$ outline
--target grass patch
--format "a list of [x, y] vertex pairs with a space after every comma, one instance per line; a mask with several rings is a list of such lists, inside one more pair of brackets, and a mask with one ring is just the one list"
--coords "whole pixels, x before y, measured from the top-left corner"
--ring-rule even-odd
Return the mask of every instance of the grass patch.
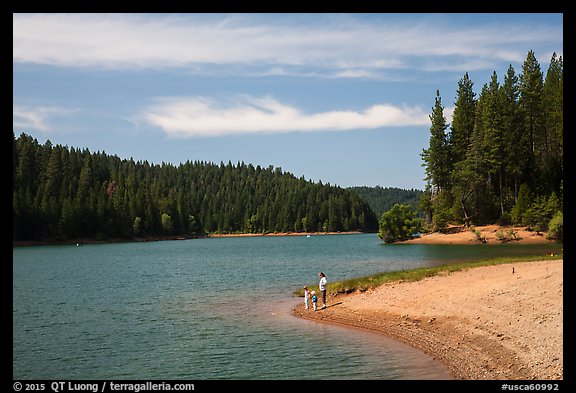
[[[476, 267], [496, 265], [510, 263], [563, 259], [563, 253], [551, 255], [544, 255], [505, 257], [501, 257], [483, 260], [443, 265], [434, 267], [418, 268], [414, 269], [379, 273], [372, 275], [354, 278], [338, 281], [328, 283], [328, 290], [331, 294], [335, 292], [340, 294], [358, 291], [362, 292], [390, 282], [415, 281], [445, 273], [450, 273]], [[304, 297], [303, 289], [298, 289], [293, 293], [297, 296]], [[319, 293], [318, 285], [307, 285], [310, 291], [314, 290]]]

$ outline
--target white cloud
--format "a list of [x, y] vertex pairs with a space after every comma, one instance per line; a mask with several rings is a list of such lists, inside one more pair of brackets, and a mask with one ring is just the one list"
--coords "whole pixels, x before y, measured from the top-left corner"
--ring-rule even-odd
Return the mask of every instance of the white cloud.
[[450, 124], [452, 121], [454, 109], [454, 107], [445, 107], [443, 111], [443, 114], [446, 120], [446, 122]]
[[195, 72], [212, 72], [219, 67], [232, 67], [234, 72], [253, 73], [254, 67], [267, 69], [277, 75], [296, 72], [304, 74], [327, 73], [344, 77], [374, 76], [374, 70], [413, 69], [442, 69], [459, 64], [479, 64], [490, 70], [498, 62], [522, 61], [529, 49], [536, 45], [562, 42], [562, 26], [522, 25], [515, 23], [468, 26], [453, 26], [445, 21], [431, 17], [411, 18], [408, 23], [400, 18], [369, 22], [350, 16], [344, 17], [321, 15], [312, 24], [310, 17], [307, 24], [300, 23], [295, 16], [275, 16], [267, 19], [253, 15], [243, 14], [230, 17], [215, 15], [188, 15], [80, 14], [13, 14], [13, 61], [17, 63], [33, 63], [72, 67], [93, 67], [109, 69], [184, 67]]
[[348, 70], [340, 71], [338, 72], [333, 75], [333, 77], [344, 78], [357, 78], [372, 77], [376, 77], [374, 73], [374, 72], [369, 71], [361, 69], [346, 69]]
[[34, 107], [28, 106], [14, 105], [13, 108], [13, 128], [32, 129], [44, 132], [49, 132], [52, 128], [48, 123], [49, 118], [56, 116], [63, 116], [77, 111], [79, 109], [74, 109], [51, 106], [38, 106]]
[[307, 114], [297, 108], [281, 103], [270, 97], [259, 98], [250, 96], [242, 96], [224, 105], [220, 105], [209, 99], [201, 97], [167, 98], [159, 100], [158, 104], [151, 106], [140, 113], [140, 118], [147, 122], [164, 130], [168, 135], [180, 137], [217, 136], [241, 134], [262, 134], [317, 131], [339, 131], [359, 129], [370, 129], [395, 126], [417, 126], [429, 124], [429, 114], [417, 107], [403, 106], [399, 107], [386, 104], [373, 105], [361, 111], [347, 110], [338, 110]]

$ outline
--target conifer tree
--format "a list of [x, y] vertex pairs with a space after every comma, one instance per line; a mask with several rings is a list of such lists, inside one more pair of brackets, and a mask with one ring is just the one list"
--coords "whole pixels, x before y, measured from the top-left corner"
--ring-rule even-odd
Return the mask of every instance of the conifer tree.
[[542, 149], [541, 145], [544, 138], [544, 129], [543, 90], [543, 76], [538, 62], [533, 51], [530, 50], [522, 66], [522, 73], [519, 78], [520, 82], [520, 90], [519, 105], [522, 115], [522, 119], [523, 131], [527, 134], [529, 145], [529, 166], [525, 169], [525, 173], [530, 173], [530, 178], [532, 189], [537, 190], [539, 189], [538, 181], [541, 174], [538, 157]]
[[451, 125], [450, 141], [451, 151], [451, 155], [450, 159], [454, 162], [464, 161], [466, 153], [471, 142], [471, 138], [474, 128], [476, 99], [473, 90], [473, 83], [470, 79], [467, 72], [464, 76], [458, 83], [457, 96], [453, 113]]
[[436, 91], [435, 104], [430, 115], [431, 125], [430, 132], [429, 149], [423, 149], [421, 156], [424, 161], [426, 168], [426, 179], [436, 190], [447, 189], [450, 186], [449, 179], [451, 169], [449, 165], [450, 159], [450, 149], [448, 137], [446, 130], [448, 126], [443, 112], [444, 110], [441, 99], [439, 90]]

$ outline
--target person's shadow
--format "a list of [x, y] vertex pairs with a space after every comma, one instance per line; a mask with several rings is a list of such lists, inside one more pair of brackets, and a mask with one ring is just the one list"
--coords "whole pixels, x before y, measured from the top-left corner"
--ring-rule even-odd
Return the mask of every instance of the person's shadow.
[[328, 305], [325, 306], [327, 307], [323, 307], [319, 308], [319, 310], [326, 309], [330, 307], [333, 307], [339, 305], [343, 303], [342, 301]]

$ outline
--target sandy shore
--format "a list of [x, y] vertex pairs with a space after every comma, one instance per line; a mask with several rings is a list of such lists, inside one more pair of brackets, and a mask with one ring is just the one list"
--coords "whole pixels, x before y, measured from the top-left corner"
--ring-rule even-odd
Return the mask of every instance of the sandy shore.
[[206, 236], [210, 238], [233, 237], [271, 237], [294, 236], [308, 236], [331, 235], [338, 235], [361, 234], [365, 232], [353, 231], [347, 232], [285, 232], [263, 233], [256, 233], [234, 234], [210, 234]]
[[307, 310], [300, 303], [293, 311], [297, 316], [318, 321], [358, 327], [380, 332], [420, 349], [441, 361], [451, 370], [455, 379], [476, 380], [486, 379], [497, 380], [562, 380], [563, 374], [563, 259], [549, 261], [527, 262], [472, 268], [415, 282], [399, 282], [387, 284], [366, 292], [347, 295], [331, 294], [328, 298], [328, 308], [319, 311]]
[[[489, 244], [498, 244], [504, 242], [498, 239], [498, 234], [509, 236], [512, 231], [517, 237], [513, 240], [509, 240], [509, 242], [527, 244], [540, 244], [555, 243], [555, 241], [546, 238], [546, 234], [541, 232], [531, 231], [524, 227], [512, 226], [504, 227], [496, 225], [487, 225], [485, 226], [479, 226], [475, 228], [485, 240]], [[480, 243], [477, 236], [468, 228], [461, 226], [450, 226], [447, 233], [430, 233], [401, 243], [422, 244], [476, 244]]]

